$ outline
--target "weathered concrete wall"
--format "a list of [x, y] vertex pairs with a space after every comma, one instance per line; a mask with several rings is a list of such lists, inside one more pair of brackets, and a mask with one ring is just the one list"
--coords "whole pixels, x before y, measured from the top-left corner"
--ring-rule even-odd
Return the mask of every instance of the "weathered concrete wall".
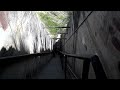
[[[106, 74], [109, 79], [116, 79], [120, 78], [120, 57], [120, 12], [118, 11], [93, 11], [88, 18], [81, 26], [78, 30], [65, 45], [63, 48], [66, 52], [71, 53], [77, 54], [81, 56], [82, 55], [93, 55], [97, 54], [99, 57], [104, 69]], [[71, 15], [71, 19], [68, 25], [69, 26], [72, 28], [68, 29], [68, 34], [65, 35], [65, 38], [67, 38], [65, 41], [69, 38], [76, 29], [83, 21], [87, 16], [90, 12], [90, 11], [81, 11], [77, 12], [74, 12], [78, 14], [73, 17]], [[83, 62], [77, 59], [78, 60], [75, 60], [71, 58], [69, 61], [71, 64], [71, 65], [77, 74], [77, 75], [81, 77], [82, 72], [82, 68]], [[90, 79], [95, 78], [95, 76], [92, 65], [90, 66], [89, 77]], [[64, 41], [61, 42], [63, 42], [62, 44], [64, 45]], [[77, 19], [74, 18], [79, 18]], [[76, 24], [74, 24], [75, 22]], [[76, 25], [77, 23], [78, 25]], [[62, 37], [64, 37], [63, 35]]]

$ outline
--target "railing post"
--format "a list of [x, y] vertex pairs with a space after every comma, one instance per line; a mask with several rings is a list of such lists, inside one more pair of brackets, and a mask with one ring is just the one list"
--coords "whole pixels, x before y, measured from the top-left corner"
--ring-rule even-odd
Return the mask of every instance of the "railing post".
[[83, 66], [82, 79], [84, 80], [88, 79], [89, 70], [90, 64], [90, 59], [86, 59], [85, 61], [84, 59]]
[[58, 52], [60, 56], [61, 63], [62, 67], [62, 70], [65, 70], [63, 69], [64, 67], [64, 59], [63, 55], [59, 52]]
[[65, 79], [67, 79], [67, 57], [68, 56], [64, 55], [65, 59]]
[[98, 56], [96, 55], [95, 55], [91, 58], [91, 62], [96, 76], [96, 79], [107, 79], [107, 77], [105, 73], [101, 63]]

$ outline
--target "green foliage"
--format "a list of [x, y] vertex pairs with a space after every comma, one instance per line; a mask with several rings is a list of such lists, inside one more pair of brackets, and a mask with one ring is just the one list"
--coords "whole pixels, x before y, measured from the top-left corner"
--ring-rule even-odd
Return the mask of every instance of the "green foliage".
[[[47, 14], [39, 13], [40, 16], [42, 21], [44, 22], [46, 26], [54, 26], [52, 27], [56, 26], [59, 26], [59, 24], [53, 21], [53, 19], [49, 16]], [[57, 32], [56, 28], [53, 28], [47, 27], [49, 30], [51, 34], [56, 34]]]
[[[59, 15], [55, 15], [51, 13], [51, 14], [39, 12], [38, 14], [40, 18], [43, 22], [43, 24], [44, 22], [49, 31], [52, 35], [56, 35], [59, 29], [57, 28], [52, 28], [50, 27], [64, 26], [67, 22], [65, 20], [67, 20], [65, 16], [63, 15], [57, 14]], [[65, 22], [63, 22], [64, 20]]]

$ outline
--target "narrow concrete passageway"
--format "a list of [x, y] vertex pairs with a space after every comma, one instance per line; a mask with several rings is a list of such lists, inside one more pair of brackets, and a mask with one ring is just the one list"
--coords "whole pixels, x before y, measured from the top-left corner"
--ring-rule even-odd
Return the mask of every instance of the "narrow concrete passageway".
[[52, 58], [52, 59], [43, 69], [39, 71], [39, 69], [35, 77], [31, 79], [65, 79], [64, 72], [62, 69], [62, 68], [59, 56], [57, 54], [56, 56]]

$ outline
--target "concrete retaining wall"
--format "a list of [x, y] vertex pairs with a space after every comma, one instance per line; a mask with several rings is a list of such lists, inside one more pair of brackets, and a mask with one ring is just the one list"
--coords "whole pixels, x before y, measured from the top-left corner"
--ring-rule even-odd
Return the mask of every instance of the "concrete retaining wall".
[[[75, 34], [69, 40], [68, 39], [72, 34], [76, 29], [83, 21], [88, 15], [89, 15], [90, 11], [74, 11], [74, 16], [72, 16], [68, 25], [69, 26], [72, 28], [68, 29], [68, 34], [61, 36], [67, 38], [64, 42], [64, 40], [62, 40], [62, 44], [65, 45], [62, 49], [66, 52], [81, 55], [79, 56], [86, 55], [93, 55], [97, 54], [99, 57], [104, 69], [106, 74], [109, 79], [119, 79], [120, 77], [120, 38], [120, 12], [118, 11], [93, 11], [88, 18], [81, 26]], [[83, 61], [72, 59], [74, 58], [69, 58], [69, 61], [72, 68], [73, 66], [73, 68], [78, 76], [81, 77], [82, 73], [82, 69]], [[89, 75], [89, 79], [93, 79], [96, 78], [93, 69], [92, 64], [90, 67]], [[69, 41], [66, 44], [65, 43], [67, 40]]]

